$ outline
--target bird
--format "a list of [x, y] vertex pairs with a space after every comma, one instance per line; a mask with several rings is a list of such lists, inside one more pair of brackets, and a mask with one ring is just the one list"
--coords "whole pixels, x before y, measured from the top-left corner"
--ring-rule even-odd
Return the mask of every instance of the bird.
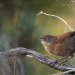
[[71, 32], [62, 33], [64, 34], [54, 35], [44, 35], [41, 37], [39, 39], [43, 45], [46, 51], [50, 54], [57, 55], [58, 56], [65, 57], [62, 59], [66, 59], [63, 61], [66, 62], [73, 58], [74, 57], [75, 49], [75, 31], [69, 31]]

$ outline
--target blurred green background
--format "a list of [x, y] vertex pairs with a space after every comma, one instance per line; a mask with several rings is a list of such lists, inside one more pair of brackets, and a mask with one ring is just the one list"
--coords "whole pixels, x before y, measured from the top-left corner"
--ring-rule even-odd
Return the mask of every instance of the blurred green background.
[[[55, 35], [64, 33], [65, 27], [66, 27], [64, 23], [60, 20], [54, 17], [50, 17], [42, 14], [37, 16], [35, 15], [41, 11], [41, 10], [46, 13], [55, 15], [59, 16], [65, 20], [74, 30], [75, 28], [75, 2], [74, 4], [73, 0], [0, 0], [0, 50], [2, 51], [6, 50], [10, 50], [11, 48], [18, 47], [23, 47], [31, 49], [39, 52], [43, 54], [53, 58], [60, 58], [58, 57], [53, 55], [49, 55], [44, 49], [43, 46], [38, 39], [40, 37], [45, 34], [51, 34]], [[25, 57], [21, 56], [23, 57], [18, 57], [16, 58], [17, 62], [16, 67], [16, 75], [50, 75], [54, 73], [57, 73], [58, 71], [47, 66], [31, 58]], [[3, 58], [1, 59], [0, 60], [0, 75], [13, 75], [13, 58]], [[66, 32], [67, 31], [71, 31], [67, 26]], [[72, 63], [75, 64], [74, 58], [73, 60], [72, 58]]]

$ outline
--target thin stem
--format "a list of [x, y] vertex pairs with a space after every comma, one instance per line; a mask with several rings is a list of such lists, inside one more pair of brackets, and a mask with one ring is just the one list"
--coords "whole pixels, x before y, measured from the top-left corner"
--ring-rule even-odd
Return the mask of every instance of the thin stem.
[[64, 22], [66, 25], [67, 27], [68, 25], [68, 28], [72, 31], [74, 31], [68, 24], [65, 20], [60, 17], [56, 15], [49, 14], [45, 13], [42, 11], [41, 12], [36, 15], [38, 15], [43, 14], [48, 16], [52, 16], [57, 18]]
[[14, 74], [12, 75], [16, 75], [16, 57], [13, 57], [14, 69]]

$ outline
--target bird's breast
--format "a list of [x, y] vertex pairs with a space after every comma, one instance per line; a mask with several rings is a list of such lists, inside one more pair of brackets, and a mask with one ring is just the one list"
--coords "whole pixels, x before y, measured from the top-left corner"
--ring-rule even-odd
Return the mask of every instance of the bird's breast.
[[[56, 44], [58, 45], [54, 45], [50, 46], [52, 45], [44, 46], [44, 47], [48, 53], [49, 53], [60, 56], [65, 56], [72, 55], [74, 53], [72, 52], [73, 50], [74, 49], [69, 46], [68, 47], [64, 46], [61, 44]], [[72, 54], [71, 55], [71, 53], [72, 53]]]

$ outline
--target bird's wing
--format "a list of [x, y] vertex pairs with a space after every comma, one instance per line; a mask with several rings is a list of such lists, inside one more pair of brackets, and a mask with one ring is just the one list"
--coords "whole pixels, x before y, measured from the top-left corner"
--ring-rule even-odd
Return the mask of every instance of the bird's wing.
[[72, 32], [68, 32], [58, 36], [58, 43], [61, 43], [67, 39], [71, 37], [75, 36], [75, 32], [73, 30]]

